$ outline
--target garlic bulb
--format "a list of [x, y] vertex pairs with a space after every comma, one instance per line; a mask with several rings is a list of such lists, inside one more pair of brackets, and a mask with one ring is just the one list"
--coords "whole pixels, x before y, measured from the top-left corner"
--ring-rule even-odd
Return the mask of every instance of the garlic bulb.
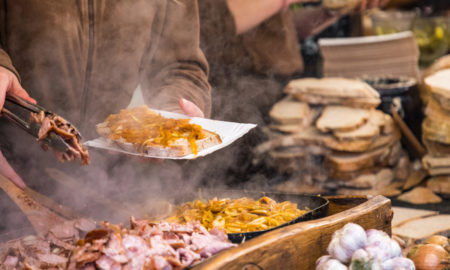
[[356, 224], [350, 223], [334, 233], [331, 241], [327, 249], [329, 255], [323, 256], [316, 261], [316, 270], [340, 269], [357, 270], [416, 270], [413, 261], [401, 257], [401, 246], [387, 234], [385, 232], [372, 229], [366, 231], [360, 226]]
[[382, 262], [395, 257], [401, 256], [401, 249], [398, 243], [390, 238], [387, 234], [381, 231], [371, 229], [366, 232], [367, 234], [367, 245], [365, 249], [369, 254], [369, 256]]
[[374, 229], [370, 229], [366, 231], [367, 239], [367, 245], [379, 245], [379, 243], [384, 242], [386, 238], [390, 239], [389, 235], [382, 231], [381, 231]]
[[348, 267], [343, 264], [337, 260], [328, 255], [327, 255], [319, 258], [316, 263], [316, 270], [348, 270]]
[[344, 263], [350, 262], [351, 257], [356, 250], [363, 248], [366, 244], [367, 239], [366, 234], [363, 228], [353, 223], [348, 223], [342, 228], [334, 233], [331, 241], [327, 249], [328, 253], [334, 258]]
[[384, 244], [384, 246], [380, 246], [373, 245], [365, 247], [365, 249], [371, 258], [375, 260], [382, 261], [380, 262], [387, 260], [391, 258], [390, 255], [389, 251]]
[[369, 261], [370, 259], [369, 254], [363, 249], [359, 249], [353, 253], [351, 260], [353, 261], [355, 260], [364, 261]]
[[363, 249], [359, 249], [353, 254], [350, 265], [349, 270], [384, 270], [378, 260], [374, 260], [374, 259], [370, 257], [369, 253], [367, 251]]
[[414, 270], [416, 269], [414, 264], [413, 261], [407, 258], [401, 257], [396, 257], [394, 258], [393, 258], [383, 262], [382, 264], [383, 270]]

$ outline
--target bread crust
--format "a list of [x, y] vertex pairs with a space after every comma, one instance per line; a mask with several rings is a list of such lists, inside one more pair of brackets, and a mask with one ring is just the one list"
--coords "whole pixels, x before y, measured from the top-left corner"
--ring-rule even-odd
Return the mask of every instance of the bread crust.
[[357, 108], [352, 108], [341, 106], [327, 106], [323, 111], [320, 117], [316, 122], [316, 126], [320, 131], [325, 132], [331, 131], [336, 132], [344, 132], [353, 131], [364, 125], [367, 121], [371, 115], [371, 111], [363, 109]]
[[295, 100], [289, 96], [274, 104], [270, 110], [269, 115], [277, 124], [286, 125], [292, 125], [301, 124], [305, 122], [310, 113], [309, 106], [305, 103]]
[[317, 79], [313, 78], [301, 79], [291, 81], [286, 87], [284, 91], [298, 100], [305, 102], [309, 104], [336, 105], [358, 108], [367, 108], [365, 109], [376, 108], [381, 102], [378, 92], [369, 85], [363, 81], [341, 78], [335, 78], [331, 77], [329, 78]]
[[[112, 140], [108, 138], [111, 132], [107, 125], [104, 121], [96, 126], [98, 134], [105, 138], [109, 142], [126, 151], [130, 152], [139, 153], [143, 155], [146, 155], [158, 157], [168, 157], [166, 158], [175, 157], [182, 157], [188, 155], [193, 154], [192, 149], [187, 139], [179, 139], [172, 143], [169, 147], [153, 145], [146, 146], [144, 147], [140, 146], [136, 146], [124, 140]], [[198, 152], [211, 147], [218, 144], [223, 143], [219, 135], [213, 132], [207, 130], [203, 130], [206, 137], [202, 139], [196, 141], [197, 149]]]
[[450, 144], [450, 122], [441, 119], [426, 117], [422, 124], [422, 135], [425, 139], [445, 144]]
[[389, 116], [380, 111], [375, 110], [371, 112], [371, 114], [367, 122], [358, 128], [352, 131], [333, 131], [334, 136], [340, 140], [368, 139], [375, 137], [381, 134], [385, 129], [388, 124], [388, 118]]
[[391, 145], [389, 144], [377, 149], [360, 154], [350, 154], [346, 153], [338, 154], [332, 154], [327, 156], [325, 160], [326, 166], [332, 170], [343, 172], [357, 171], [383, 164], [385, 162], [387, 163], [388, 159], [387, 159], [391, 152]]

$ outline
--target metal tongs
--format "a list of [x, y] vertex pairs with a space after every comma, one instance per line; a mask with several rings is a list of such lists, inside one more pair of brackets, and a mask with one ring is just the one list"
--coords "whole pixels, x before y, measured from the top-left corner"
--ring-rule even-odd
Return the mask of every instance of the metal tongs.
[[[38, 134], [42, 124], [34, 122], [25, 120], [8, 109], [3, 107], [1, 111], [1, 115], [27, 132], [36, 138], [39, 138]], [[27, 110], [39, 114], [42, 110], [46, 116], [51, 115], [55, 115], [55, 114], [40, 106], [32, 103], [16, 95], [8, 94], [4, 100], [17, 105]], [[39, 141], [58, 151], [62, 152], [66, 152], [71, 148], [64, 140], [61, 136], [59, 136], [54, 132], [49, 132], [47, 136]], [[77, 136], [81, 141], [81, 134], [77, 131]], [[75, 130], [77, 129], [67, 121]]]

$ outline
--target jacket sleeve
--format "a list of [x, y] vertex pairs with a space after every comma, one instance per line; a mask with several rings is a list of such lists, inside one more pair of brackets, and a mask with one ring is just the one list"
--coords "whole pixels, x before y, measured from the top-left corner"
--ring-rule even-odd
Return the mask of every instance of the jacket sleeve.
[[235, 21], [233, 16], [228, 7], [227, 0], [200, 0], [199, 4], [199, 8], [201, 27], [201, 31], [210, 34], [207, 36], [220, 37], [224, 37], [224, 39], [232, 39], [237, 36], [236, 31]]
[[228, 7], [226, 0], [199, 0], [199, 9], [201, 36], [201, 47], [209, 62], [212, 74], [212, 79], [215, 80], [218, 72], [221, 73], [224, 68], [237, 68], [231, 71], [249, 69], [251, 64], [242, 45], [242, 35], [237, 35], [236, 32], [235, 20]]
[[155, 46], [151, 44], [148, 57], [145, 63], [144, 72], [141, 72], [141, 79], [144, 97], [147, 104], [153, 108], [163, 109], [170, 111], [181, 111], [177, 101], [182, 97], [196, 104], [204, 113], [206, 117], [209, 117], [211, 112], [211, 88], [208, 82], [208, 65], [205, 57], [200, 48], [198, 8], [196, 0], [168, 0], [161, 10], [165, 15], [161, 21], [155, 21], [153, 28], [153, 32], [160, 33], [156, 39], [152, 38], [151, 43], [156, 42]]
[[0, 49], [0, 66], [1, 66], [9, 70], [15, 74], [19, 80], [20, 82], [20, 77], [16, 69], [15, 69], [9, 56], [6, 52], [1, 46]]
[[[20, 77], [17, 71], [13, 65], [10, 57], [4, 48], [5, 34], [4, 27], [0, 30], [0, 66], [1, 66], [9, 70], [15, 74], [19, 80], [20, 82]], [[6, 8], [4, 8], [5, 3], [1, 0], [0, 1], [0, 25], [6, 25], [5, 17], [6, 15]]]

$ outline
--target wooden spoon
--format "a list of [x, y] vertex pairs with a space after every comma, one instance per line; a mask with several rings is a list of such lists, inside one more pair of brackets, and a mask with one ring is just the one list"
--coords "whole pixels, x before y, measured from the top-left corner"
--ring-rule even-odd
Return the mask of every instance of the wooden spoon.
[[33, 199], [23, 190], [18, 187], [7, 178], [0, 174], [0, 188], [4, 190], [7, 194], [16, 204], [22, 211], [30, 222], [36, 232], [40, 236], [45, 236], [50, 228], [58, 224], [68, 221], [67, 220], [46, 208], [42, 205]]

